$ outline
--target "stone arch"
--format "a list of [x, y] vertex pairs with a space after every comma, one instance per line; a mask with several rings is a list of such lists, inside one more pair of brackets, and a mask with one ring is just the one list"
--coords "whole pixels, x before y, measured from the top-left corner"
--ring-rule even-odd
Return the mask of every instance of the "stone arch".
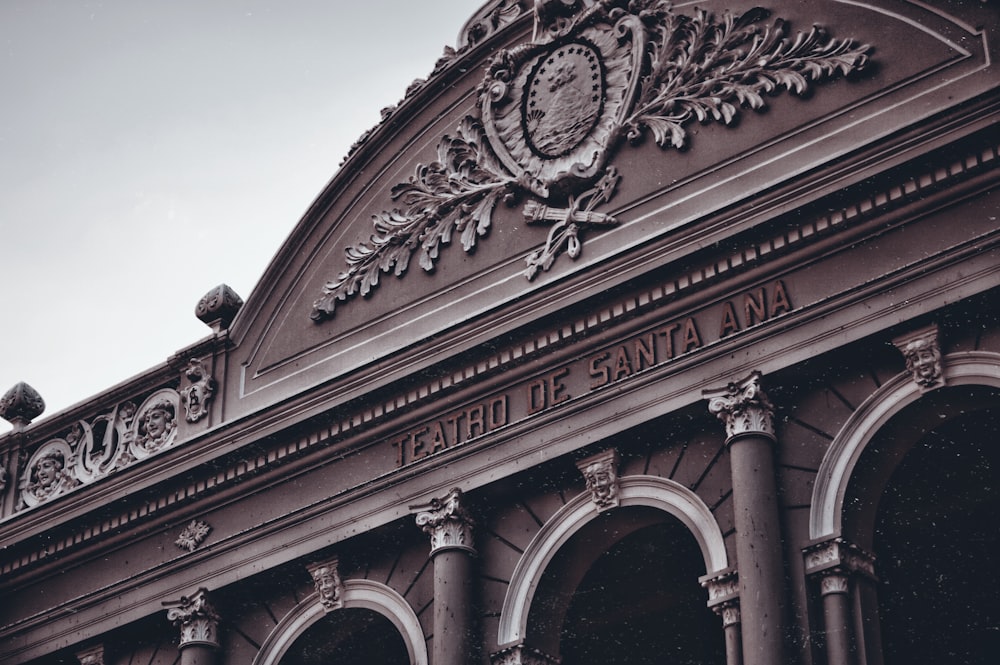
[[[809, 532], [812, 541], [825, 540], [843, 536], [843, 506], [854, 469], [866, 447], [885, 425], [905, 408], [918, 400], [923, 394], [908, 371], [895, 376], [874, 392], [858, 407], [834, 438], [821, 463], [813, 490], [810, 512]], [[945, 390], [950, 387], [976, 385], [1000, 389], [1000, 353], [975, 351], [949, 354], [942, 357], [942, 371], [946, 384]]]
[[[498, 645], [505, 648], [522, 643], [527, 636], [528, 619], [531, 602], [544, 572], [556, 553], [578, 530], [601, 515], [593, 506], [589, 492], [584, 492], [568, 502], [545, 523], [529, 544], [514, 570], [503, 605], [499, 624]], [[721, 529], [707, 505], [692, 491], [676, 482], [658, 477], [637, 475], [621, 478], [619, 484], [620, 507], [645, 506], [664, 511], [681, 521], [693, 535], [702, 553], [708, 575], [715, 576], [728, 569], [728, 559]]]
[[[400, 594], [386, 585], [368, 580], [346, 580], [344, 585], [342, 597], [344, 609], [360, 608], [374, 611], [386, 617], [398, 630], [406, 647], [410, 663], [414, 665], [429, 665], [425, 639], [418, 619], [414, 611]], [[310, 627], [326, 615], [317, 593], [312, 593], [286, 614], [270, 633], [251, 665], [277, 665], [294, 642]]]

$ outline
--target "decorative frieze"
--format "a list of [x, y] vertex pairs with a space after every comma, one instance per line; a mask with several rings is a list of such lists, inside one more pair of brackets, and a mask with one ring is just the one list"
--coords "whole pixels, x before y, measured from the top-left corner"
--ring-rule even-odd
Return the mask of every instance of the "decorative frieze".
[[518, 644], [491, 654], [490, 661], [491, 665], [558, 665], [562, 662], [560, 658], [548, 655], [537, 649], [522, 644]]
[[431, 555], [445, 549], [461, 549], [475, 553], [472, 529], [474, 522], [464, 505], [464, 496], [460, 488], [453, 488], [444, 499], [435, 498], [428, 505], [411, 507], [416, 514], [416, 522], [431, 538]]
[[738, 601], [739, 595], [739, 580], [737, 571], [729, 571], [715, 577], [707, 579], [702, 579], [701, 583], [708, 593], [708, 606], [712, 608], [720, 607], [725, 604]]
[[180, 629], [180, 649], [190, 646], [203, 646], [215, 648], [219, 648], [218, 624], [221, 618], [210, 601], [207, 588], [200, 588], [190, 596], [182, 596], [179, 601], [164, 604], [170, 606], [167, 612], [168, 619]]
[[210, 533], [212, 528], [206, 521], [194, 519], [184, 528], [175, 541], [176, 546], [189, 552], [192, 552], [203, 543]]
[[312, 578], [320, 602], [326, 613], [343, 607], [343, 597], [344, 587], [338, 570], [339, 564], [339, 559], [335, 557], [327, 561], [308, 564], [307, 568]]
[[185, 409], [185, 416], [187, 421], [193, 423], [208, 415], [210, 406], [216, 387], [216, 382], [201, 360], [194, 358], [189, 360], [185, 375], [192, 383], [180, 391], [180, 397]]
[[584, 459], [577, 462], [577, 467], [585, 478], [587, 491], [591, 493], [591, 500], [598, 512], [619, 506], [618, 475], [619, 455], [615, 449], [610, 449]]
[[761, 435], [774, 439], [775, 433], [773, 422], [773, 414], [774, 408], [763, 391], [760, 372], [753, 372], [750, 376], [738, 382], [729, 383], [724, 389], [707, 390], [703, 393], [708, 402], [709, 411], [718, 417], [725, 425], [728, 439], [747, 434]]
[[923, 393], [945, 385], [941, 360], [941, 351], [938, 326], [933, 324], [926, 327], [898, 337], [893, 340], [893, 344], [898, 348], [905, 358], [906, 368], [911, 374], [914, 381]]

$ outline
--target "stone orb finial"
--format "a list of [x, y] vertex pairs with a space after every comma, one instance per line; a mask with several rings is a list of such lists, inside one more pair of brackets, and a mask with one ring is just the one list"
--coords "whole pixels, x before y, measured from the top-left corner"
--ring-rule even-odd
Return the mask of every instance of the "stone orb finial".
[[243, 300], [232, 288], [225, 284], [220, 284], [204, 295], [198, 303], [195, 310], [196, 317], [217, 332], [228, 328], [243, 304]]
[[45, 409], [44, 401], [38, 392], [26, 382], [19, 382], [5, 393], [0, 399], [0, 416], [14, 425], [15, 429], [21, 429], [43, 413]]

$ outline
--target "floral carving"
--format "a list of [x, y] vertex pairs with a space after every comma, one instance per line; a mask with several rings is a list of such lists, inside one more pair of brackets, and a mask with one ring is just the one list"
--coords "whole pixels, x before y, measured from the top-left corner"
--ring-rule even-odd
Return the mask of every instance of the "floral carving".
[[[498, 202], [514, 203], [521, 196], [538, 197], [524, 204], [527, 221], [555, 223], [544, 247], [526, 257], [528, 280], [550, 267], [562, 251], [574, 259], [581, 253], [583, 228], [616, 224], [614, 216], [595, 212], [596, 207], [611, 200], [619, 175], [605, 164], [624, 139], [636, 144], [648, 131], [662, 148], [686, 146], [688, 125], [694, 121], [732, 124], [742, 109], [762, 110], [767, 96], [785, 89], [795, 94], [807, 93], [812, 83], [864, 69], [870, 47], [848, 40], [835, 40], [818, 27], [790, 38], [787, 24], [778, 18], [770, 27], [763, 24], [769, 13], [760, 9], [719, 18], [700, 9], [691, 16], [674, 14], [667, 0], [540, 0], [535, 3], [534, 41], [496, 53], [479, 88], [479, 109], [460, 123], [455, 136], [445, 136], [438, 145], [438, 160], [418, 166], [413, 176], [390, 192], [396, 207], [374, 216], [374, 232], [368, 241], [346, 249], [347, 268], [326, 284], [321, 297], [314, 303], [312, 318], [317, 322], [333, 316], [338, 303], [359, 294], [367, 295], [379, 284], [381, 272], [403, 277], [415, 252], [421, 269], [433, 271], [441, 249], [458, 237], [466, 253], [474, 250], [478, 239], [488, 234]], [[474, 44], [479, 33], [514, 20], [520, 11], [519, 3], [499, 3], [482, 29], [471, 25], [468, 40]]]
[[175, 542], [176, 547], [192, 552], [203, 543], [212, 530], [212, 528], [208, 523], [201, 520], [192, 520], [181, 532]]
[[435, 498], [427, 505], [412, 508], [416, 511], [416, 522], [431, 538], [431, 553], [433, 554], [443, 549], [461, 549], [474, 552], [472, 530], [474, 522], [464, 506], [464, 495], [460, 489], [456, 488], [451, 490], [444, 499]]
[[196, 422], [208, 414], [211, 401], [216, 387], [214, 379], [205, 368], [203, 363], [197, 359], [191, 359], [185, 372], [186, 377], [193, 383], [180, 391], [181, 400], [185, 408], [185, 417], [188, 422]]

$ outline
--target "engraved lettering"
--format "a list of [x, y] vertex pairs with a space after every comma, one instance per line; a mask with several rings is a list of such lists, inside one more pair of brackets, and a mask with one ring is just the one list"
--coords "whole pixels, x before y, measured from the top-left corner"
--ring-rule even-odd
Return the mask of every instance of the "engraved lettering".
[[644, 336], [638, 337], [634, 340], [635, 371], [640, 371], [646, 368], [652, 367], [656, 365], [655, 346], [655, 337], [652, 332]]
[[482, 404], [467, 410], [467, 438], [470, 439], [485, 433], [485, 408]]
[[488, 416], [488, 426], [490, 430], [505, 426], [508, 418], [508, 399], [506, 394], [494, 399], [493, 399], [487, 412]]
[[773, 297], [771, 303], [771, 316], [776, 317], [782, 314], [792, 311], [792, 306], [783, 281], [779, 280], [775, 282]]
[[420, 437], [428, 432], [429, 427], [424, 427], [411, 432], [409, 436], [410, 450], [410, 459], [415, 460], [424, 457], [429, 454], [428, 451], [423, 450], [424, 442]]
[[744, 296], [744, 303], [745, 325], [748, 327], [767, 320], [765, 289], [762, 287], [756, 291], [756, 298], [753, 292], [747, 292]]
[[609, 357], [609, 353], [605, 352], [604, 353], [591, 357], [589, 365], [589, 373], [593, 380], [590, 382], [590, 389], [592, 390], [608, 384], [611, 380], [610, 369], [605, 363]]
[[550, 401], [553, 406], [569, 399], [569, 395], [565, 392], [567, 388], [563, 380], [570, 372], [569, 367], [564, 367], [552, 373], [549, 377]]
[[546, 408], [547, 404], [546, 385], [543, 380], [536, 380], [529, 384], [527, 389], [528, 405], [528, 414], [533, 415], [540, 412]]
[[681, 324], [673, 323], [668, 326], [663, 327], [656, 332], [660, 335], [664, 337], [666, 344], [666, 352], [665, 359], [672, 359], [674, 356], [674, 333], [679, 330]]
[[695, 321], [692, 317], [688, 317], [684, 322], [684, 331], [683, 348], [682, 352], [684, 353], [702, 346], [701, 338], [696, 326]]
[[632, 374], [632, 366], [625, 346], [619, 346], [617, 350], [613, 380], [617, 381]]
[[435, 421], [431, 426], [432, 439], [431, 440], [432, 445], [431, 454], [435, 453], [448, 447], [448, 443], [445, 434], [441, 421]]
[[730, 301], [726, 301], [723, 306], [723, 311], [722, 320], [720, 327], [719, 337], [723, 338], [740, 330], [740, 328], [734, 306]]

